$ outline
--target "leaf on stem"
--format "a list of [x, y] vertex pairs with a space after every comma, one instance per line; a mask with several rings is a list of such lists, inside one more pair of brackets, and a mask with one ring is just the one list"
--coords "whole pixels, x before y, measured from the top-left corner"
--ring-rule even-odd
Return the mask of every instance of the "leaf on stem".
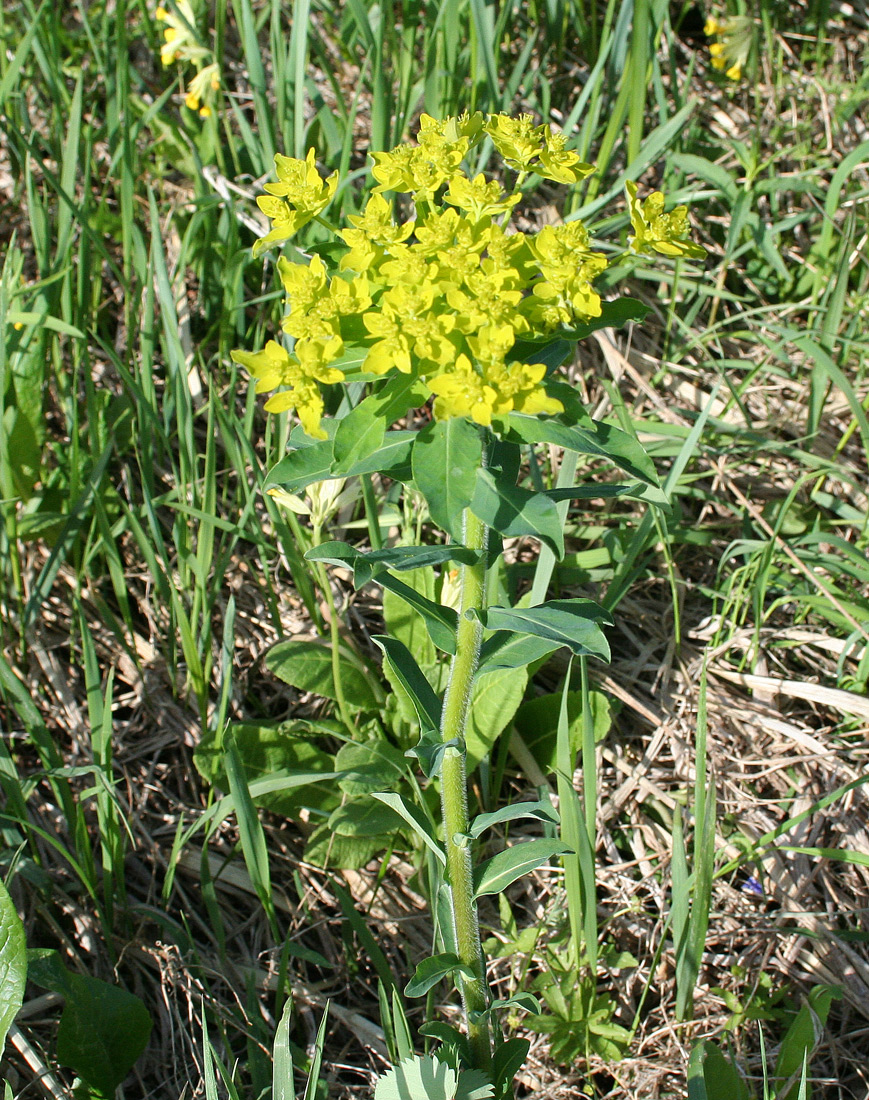
[[484, 610], [472, 609], [470, 613], [476, 616], [487, 629], [513, 631], [555, 643], [553, 647], [567, 646], [575, 655], [591, 655], [606, 661], [610, 659], [610, 648], [600, 624], [612, 625], [610, 613], [592, 600], [578, 599], [552, 600], [529, 608], [507, 608], [494, 606]]
[[519, 488], [503, 477], [483, 468], [477, 470], [475, 491], [470, 505], [472, 513], [489, 526], [504, 536], [534, 536], [549, 546], [560, 560], [564, 553], [563, 527], [555, 503], [543, 494]]
[[542, 865], [555, 856], [564, 854], [571, 850], [560, 841], [540, 838], [515, 845], [499, 853], [476, 868], [474, 875], [475, 889], [474, 896], [479, 897], [488, 894], [498, 894], [522, 875]]

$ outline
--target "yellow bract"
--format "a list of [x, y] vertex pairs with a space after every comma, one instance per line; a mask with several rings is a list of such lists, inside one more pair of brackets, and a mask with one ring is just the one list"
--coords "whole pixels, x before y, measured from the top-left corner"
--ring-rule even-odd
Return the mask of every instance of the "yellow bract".
[[706, 255], [705, 249], [688, 239], [690, 229], [687, 217], [687, 209], [684, 205], [676, 207], [669, 213], [664, 213], [665, 201], [662, 192], [654, 191], [642, 202], [637, 198], [638, 190], [636, 183], [628, 181], [625, 185], [628, 198], [630, 218], [635, 237], [629, 240], [630, 250], [638, 254], [655, 252], [671, 257], [683, 257], [702, 260]]
[[275, 155], [275, 166], [278, 183], [264, 185], [268, 195], [258, 197], [257, 202], [261, 210], [273, 223], [271, 231], [253, 244], [253, 255], [258, 255], [273, 244], [287, 241], [304, 225], [311, 221], [327, 207], [337, 188], [338, 172], [323, 180], [315, 165], [315, 151], [311, 148], [305, 160], [287, 157], [280, 154]]

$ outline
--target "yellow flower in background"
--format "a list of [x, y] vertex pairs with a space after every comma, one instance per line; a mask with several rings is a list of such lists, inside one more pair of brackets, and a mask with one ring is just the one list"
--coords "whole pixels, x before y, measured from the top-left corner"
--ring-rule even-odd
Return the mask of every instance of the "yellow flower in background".
[[699, 259], [705, 258], [706, 250], [689, 239], [690, 228], [687, 217], [687, 209], [684, 205], [676, 207], [669, 213], [664, 213], [665, 199], [661, 191], [655, 191], [642, 202], [638, 199], [638, 188], [635, 182], [627, 181], [625, 185], [628, 198], [630, 217], [634, 235], [629, 241], [630, 251], [639, 254], [656, 252], [669, 257]]
[[216, 93], [220, 88], [220, 80], [218, 67], [215, 62], [201, 69], [189, 83], [185, 103], [190, 110], [197, 111], [201, 117], [208, 117], [213, 113], [212, 104]]
[[738, 15], [721, 20], [709, 16], [704, 27], [704, 32], [708, 38], [714, 37], [719, 40], [710, 45], [709, 49], [712, 65], [716, 69], [724, 72], [728, 78], [735, 81], [739, 80], [750, 53], [754, 34], [754, 23], [750, 17]]
[[169, 9], [160, 5], [156, 10], [155, 15], [158, 20], [166, 24], [163, 34], [164, 43], [161, 49], [161, 58], [163, 65], [167, 67], [177, 61], [197, 63], [210, 57], [210, 51], [201, 45], [198, 38], [194, 14], [189, 0], [179, 0]]

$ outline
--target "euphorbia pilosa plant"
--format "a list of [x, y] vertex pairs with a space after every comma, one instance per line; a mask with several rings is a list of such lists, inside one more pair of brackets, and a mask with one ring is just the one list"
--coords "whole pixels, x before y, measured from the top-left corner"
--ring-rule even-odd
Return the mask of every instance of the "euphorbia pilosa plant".
[[[573, 184], [592, 172], [552, 129], [531, 119], [477, 114], [438, 121], [423, 114], [417, 141], [373, 156], [375, 185], [363, 211], [345, 228], [330, 227], [324, 216], [338, 185], [337, 174], [321, 179], [311, 151], [305, 161], [276, 156], [277, 180], [257, 202], [273, 224], [254, 251], [287, 241], [311, 220], [323, 222], [347, 247], [333, 266], [334, 246], [301, 261], [277, 260], [288, 307], [282, 323], [289, 347], [272, 339], [261, 352], [235, 351], [232, 356], [257, 379], [257, 392], [276, 390], [264, 407], [272, 413], [294, 409], [302, 425], [290, 435], [291, 451], [269, 474], [268, 484], [290, 494], [325, 479], [377, 474], [419, 491], [441, 536], [432, 545], [359, 548], [331, 541], [311, 549], [309, 559], [353, 568], [357, 586], [373, 581], [391, 589], [422, 614], [433, 644], [452, 659], [443, 699], [403, 643], [387, 636], [378, 639], [391, 680], [409, 697], [418, 717], [420, 737], [413, 752], [429, 781], [441, 785], [442, 829], [438, 832], [398, 794], [383, 794], [437, 856], [434, 865], [449, 893], [451, 919], [440, 930], [437, 954], [420, 966], [411, 988], [420, 993], [451, 975], [461, 993], [467, 1029], [449, 1058], [474, 1071], [478, 1097], [507, 1094], [515, 1071], [515, 1049], [499, 1042], [493, 1061], [493, 1008], [480, 941], [476, 899], [502, 890], [523, 873], [568, 850], [558, 841], [542, 839], [516, 845], [476, 867], [473, 847], [488, 819], [470, 820], [464, 742], [474, 679], [481, 671], [524, 667], [565, 645], [576, 655], [608, 659], [607, 611], [587, 598], [556, 599], [513, 607], [489, 604], [486, 578], [501, 552], [501, 536], [535, 537], [557, 559], [564, 554], [564, 500], [621, 495], [654, 502], [662, 499], [653, 464], [631, 434], [592, 419], [558, 369], [593, 330], [644, 318], [647, 307], [628, 297], [604, 302], [593, 286], [608, 264], [579, 219], [522, 233], [510, 224], [528, 177]], [[569, 484], [530, 490], [517, 485], [523, 446], [553, 445], [576, 454], [608, 458], [626, 477], [620, 482]], [[659, 191], [640, 202], [629, 183], [630, 251], [699, 259], [705, 252], [689, 240], [685, 207], [667, 213]], [[458, 610], [428, 599], [394, 575], [402, 570], [451, 566], [461, 573]], [[490, 140], [515, 187], [464, 170], [472, 153]], [[365, 382], [368, 394], [341, 416], [325, 417], [324, 388]], [[526, 803], [498, 812], [498, 821], [537, 813]]]

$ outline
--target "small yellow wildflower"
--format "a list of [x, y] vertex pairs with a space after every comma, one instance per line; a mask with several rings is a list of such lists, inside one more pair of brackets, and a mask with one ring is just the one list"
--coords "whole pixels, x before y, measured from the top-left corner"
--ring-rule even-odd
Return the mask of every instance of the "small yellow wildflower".
[[312, 147], [304, 161], [276, 154], [275, 165], [278, 182], [265, 185], [266, 195], [257, 197], [259, 207], [273, 223], [271, 231], [253, 244], [253, 256], [258, 255], [273, 244], [287, 241], [303, 226], [320, 214], [328, 205], [335, 193], [338, 181], [338, 172], [334, 173], [325, 180], [320, 176], [315, 163], [315, 151]]
[[163, 65], [168, 67], [176, 61], [199, 63], [210, 56], [210, 51], [203, 47], [198, 40], [194, 14], [189, 0], [177, 0], [171, 11], [160, 5], [156, 10], [155, 15], [158, 20], [167, 24], [163, 32], [164, 43], [161, 49], [161, 58]]
[[530, 114], [524, 114], [516, 118], [503, 114], [489, 116], [484, 128], [507, 166], [519, 172], [527, 172], [531, 170], [531, 164], [544, 150], [544, 126], [534, 125], [533, 118]]
[[454, 417], [468, 417], [483, 426], [490, 426], [498, 400], [497, 390], [486, 384], [482, 376], [476, 372], [467, 356], [461, 353], [457, 358], [452, 369], [431, 379], [428, 384], [435, 397], [433, 412], [435, 419], [448, 419]]
[[683, 257], [702, 260], [706, 255], [705, 249], [691, 241], [688, 236], [690, 229], [687, 217], [687, 208], [683, 205], [674, 208], [669, 214], [664, 213], [665, 199], [661, 191], [655, 191], [642, 202], [637, 198], [638, 188], [635, 182], [627, 181], [625, 185], [628, 198], [630, 217], [634, 235], [629, 242], [631, 251], [638, 254], [656, 252], [669, 257]]
[[522, 196], [517, 192], [507, 195], [496, 180], [487, 182], [482, 172], [471, 180], [457, 171], [449, 181], [449, 186], [444, 198], [446, 202], [468, 212], [472, 218], [477, 221], [488, 216], [492, 217], [510, 212]]
[[209, 117], [212, 113], [212, 105], [214, 95], [220, 88], [219, 70], [216, 62], [202, 68], [190, 82], [184, 104], [191, 110], [198, 111], [201, 117]]
[[552, 131], [550, 126], [546, 125], [543, 129], [544, 135], [544, 147], [540, 154], [540, 164], [532, 169], [537, 173], [552, 181], [567, 184], [575, 183], [592, 174], [596, 170], [593, 165], [582, 162], [578, 154], [566, 148], [566, 137], [561, 133]]
[[754, 22], [749, 16], [736, 15], [722, 20], [709, 16], [703, 29], [707, 37], [718, 37], [718, 41], [711, 44], [709, 48], [712, 66], [719, 71], [724, 71], [728, 78], [735, 81], [739, 80], [750, 53], [754, 34]]
[[267, 412], [281, 412], [295, 408], [304, 429], [312, 438], [323, 439], [328, 438], [320, 426], [324, 405], [317, 382], [333, 383], [344, 379], [343, 371], [328, 366], [328, 361], [339, 355], [342, 347], [339, 337], [325, 342], [297, 342], [295, 356], [291, 356], [282, 346], [270, 340], [261, 352], [253, 353], [242, 350], [232, 350], [231, 355], [233, 360], [246, 368], [257, 381], [256, 392], [262, 393], [285, 385], [288, 389], [271, 397], [264, 406]]

